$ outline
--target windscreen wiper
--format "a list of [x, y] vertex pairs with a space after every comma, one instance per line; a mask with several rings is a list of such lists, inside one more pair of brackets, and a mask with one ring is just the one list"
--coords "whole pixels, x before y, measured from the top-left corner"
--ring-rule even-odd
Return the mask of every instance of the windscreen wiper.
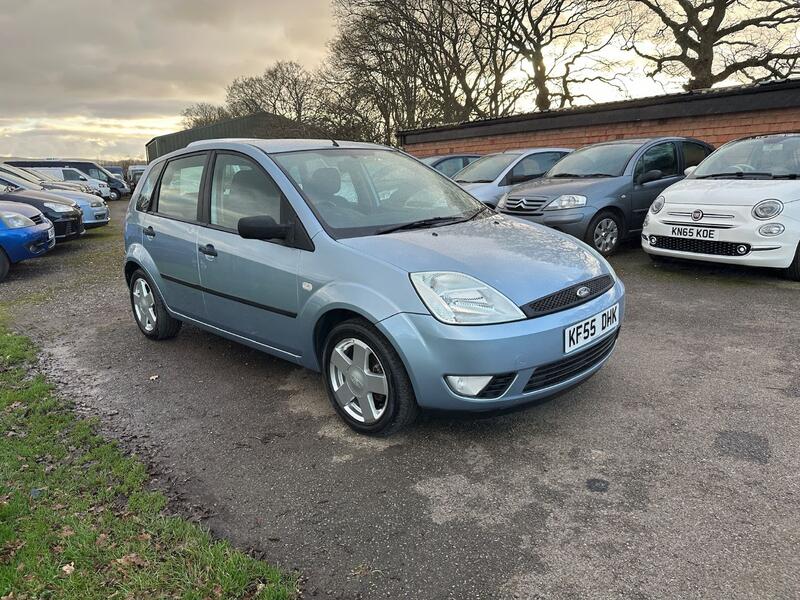
[[737, 171], [733, 172], [726, 172], [714, 173], [695, 177], [695, 179], [727, 178], [733, 177], [734, 178], [742, 178], [755, 176], [756, 177], [767, 177], [771, 178], [773, 177], [772, 173], [766, 172], [759, 172], [751, 171], [747, 172], [741, 171]]
[[423, 219], [400, 225], [386, 228], [375, 232], [375, 235], [380, 235], [404, 230], [421, 229], [435, 227], [441, 225], [456, 223], [467, 220], [459, 217], [432, 217], [434, 218]]
[[578, 178], [582, 177], [582, 175], [571, 173], [560, 173], [553, 175], [550, 177], [555, 178]]
[[795, 180], [800, 178], [800, 173], [783, 173], [779, 174], [773, 175], [773, 179], [790, 179]]
[[490, 183], [493, 181], [491, 180], [487, 180], [483, 179], [477, 180], [469, 180], [457, 179], [459, 180], [454, 180], [458, 183]]

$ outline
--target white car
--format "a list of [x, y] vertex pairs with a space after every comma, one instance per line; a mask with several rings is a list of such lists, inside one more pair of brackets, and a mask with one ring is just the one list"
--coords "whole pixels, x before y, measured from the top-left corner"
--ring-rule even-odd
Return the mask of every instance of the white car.
[[78, 170], [71, 167], [36, 167], [34, 170], [43, 174], [48, 175], [62, 181], [82, 183], [90, 187], [92, 190], [105, 199], [110, 197], [111, 191], [108, 183], [92, 178]]
[[529, 149], [510, 150], [499, 153], [486, 155], [472, 162], [452, 177], [463, 189], [485, 204], [496, 208], [499, 201], [513, 186], [541, 177], [564, 156], [573, 150], [565, 148], [533, 148]]
[[647, 216], [642, 234], [642, 247], [656, 262], [667, 257], [782, 269], [789, 278], [800, 281], [800, 134], [782, 134], [747, 138], [728, 143], [709, 156], [693, 170], [687, 168], [688, 177], [666, 189], [654, 202]]

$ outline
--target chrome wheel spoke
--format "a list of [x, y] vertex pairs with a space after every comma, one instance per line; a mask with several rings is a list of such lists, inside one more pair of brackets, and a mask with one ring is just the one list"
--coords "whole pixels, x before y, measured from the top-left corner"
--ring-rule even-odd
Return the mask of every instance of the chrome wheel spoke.
[[384, 374], [370, 373], [366, 373], [366, 389], [369, 393], [373, 394], [377, 393], [386, 396], [388, 393], [388, 386], [386, 378]]
[[145, 331], [150, 332], [154, 330], [157, 319], [155, 308], [155, 298], [147, 282], [143, 278], [138, 278], [135, 283], [132, 291], [134, 311], [137, 320]]
[[371, 354], [371, 350], [364, 344], [358, 341], [357, 340], [353, 346], [353, 357], [352, 364], [358, 367], [364, 371], [368, 371], [368, 367], [369, 355]]
[[382, 413], [382, 411], [378, 411], [375, 406], [374, 401], [370, 393], [357, 399], [365, 423], [373, 423], [377, 421]]
[[331, 361], [334, 366], [344, 372], [349, 368], [352, 362], [344, 353], [341, 348], [338, 347], [334, 349], [331, 357]]
[[355, 399], [347, 384], [343, 382], [339, 387], [334, 393], [336, 399], [339, 405], [344, 408], [351, 404]]
[[332, 351], [328, 360], [328, 376], [335, 401], [351, 419], [366, 424], [373, 424], [383, 416], [387, 407], [389, 392], [388, 379], [385, 371], [377, 355], [364, 341], [354, 338], [347, 338], [338, 342]]

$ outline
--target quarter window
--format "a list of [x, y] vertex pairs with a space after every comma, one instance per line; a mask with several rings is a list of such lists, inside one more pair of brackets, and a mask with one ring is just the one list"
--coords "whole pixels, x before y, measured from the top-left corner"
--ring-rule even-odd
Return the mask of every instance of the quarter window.
[[667, 143], [659, 144], [647, 150], [637, 164], [635, 175], [636, 178], [652, 170], [657, 170], [661, 171], [663, 177], [673, 176], [678, 174], [678, 166], [677, 149], [674, 143], [669, 142]]
[[197, 221], [197, 207], [206, 158], [205, 153], [176, 159], [169, 162], [164, 171], [159, 190], [157, 209], [158, 214], [188, 221]]
[[229, 154], [218, 154], [215, 163], [212, 182], [210, 224], [230, 229], [236, 230], [240, 219], [244, 217], [257, 216], [270, 216], [278, 223], [282, 223], [282, 194], [275, 182], [255, 163], [244, 156]]

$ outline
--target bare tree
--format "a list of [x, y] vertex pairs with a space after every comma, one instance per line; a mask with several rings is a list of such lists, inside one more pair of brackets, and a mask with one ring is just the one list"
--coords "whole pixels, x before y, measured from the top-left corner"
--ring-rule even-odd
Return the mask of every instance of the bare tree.
[[649, 76], [663, 74], [673, 77], [686, 78], [685, 89], [703, 89], [731, 79], [754, 82], [784, 78], [800, 73], [800, 45], [792, 26], [800, 22], [800, 2], [796, 0], [628, 0], [631, 10], [631, 23], [628, 34], [628, 47], [650, 63]]
[[184, 127], [191, 128], [206, 126], [232, 117], [226, 108], [208, 103], [202, 102], [192, 105], [188, 107], [181, 112]]
[[313, 76], [297, 63], [288, 61], [280, 61], [265, 70], [262, 75], [241, 77], [234, 80], [228, 87], [226, 93], [226, 105], [230, 113], [239, 116], [265, 111], [302, 122], [312, 100], [315, 83]]

